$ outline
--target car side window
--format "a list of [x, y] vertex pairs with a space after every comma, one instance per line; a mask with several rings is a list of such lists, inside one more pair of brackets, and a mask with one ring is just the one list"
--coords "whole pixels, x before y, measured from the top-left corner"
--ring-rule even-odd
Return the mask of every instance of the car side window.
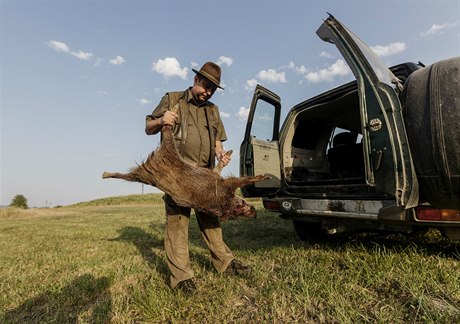
[[257, 108], [255, 111], [253, 122], [251, 130], [251, 136], [260, 140], [273, 141], [273, 129], [275, 114], [275, 107], [271, 104], [263, 100], [258, 99], [257, 104]]

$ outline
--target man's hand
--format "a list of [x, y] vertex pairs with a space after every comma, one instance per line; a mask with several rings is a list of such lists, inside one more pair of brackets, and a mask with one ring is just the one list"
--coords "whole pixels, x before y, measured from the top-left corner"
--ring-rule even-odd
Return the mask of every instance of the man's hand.
[[179, 116], [179, 114], [175, 112], [170, 111], [166, 111], [162, 117], [156, 119], [152, 119], [147, 122], [146, 125], [145, 131], [147, 135], [151, 135], [156, 134], [161, 130], [163, 126], [168, 125], [174, 126], [174, 123], [178, 120]]
[[174, 124], [177, 120], [178, 118], [178, 114], [175, 112], [167, 110], [164, 114], [160, 119], [160, 122], [161, 126], [169, 125], [174, 126]]

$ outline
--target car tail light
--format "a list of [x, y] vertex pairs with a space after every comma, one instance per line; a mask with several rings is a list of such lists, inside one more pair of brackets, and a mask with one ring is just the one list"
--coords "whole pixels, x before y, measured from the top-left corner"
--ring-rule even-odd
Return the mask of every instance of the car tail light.
[[430, 207], [416, 207], [416, 216], [418, 220], [435, 221], [460, 221], [460, 211], [451, 209], [438, 209]]
[[263, 201], [264, 208], [268, 210], [277, 211], [281, 210], [280, 209], [279, 203], [278, 201], [274, 201], [266, 200], [267, 201]]

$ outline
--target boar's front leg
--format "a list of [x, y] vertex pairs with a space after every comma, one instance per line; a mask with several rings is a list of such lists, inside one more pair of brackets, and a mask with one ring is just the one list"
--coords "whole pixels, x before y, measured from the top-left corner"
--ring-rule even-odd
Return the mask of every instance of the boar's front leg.
[[[220, 160], [213, 170], [216, 173], [220, 175], [224, 167], [222, 160], [221, 162]], [[233, 152], [233, 150], [229, 150], [224, 153], [224, 155], [230, 157]]]
[[265, 175], [260, 175], [253, 177], [254, 176], [236, 177], [231, 177], [224, 179], [225, 183], [231, 187], [238, 188], [244, 187], [245, 186], [249, 184], [265, 180], [270, 179], [270, 177]]

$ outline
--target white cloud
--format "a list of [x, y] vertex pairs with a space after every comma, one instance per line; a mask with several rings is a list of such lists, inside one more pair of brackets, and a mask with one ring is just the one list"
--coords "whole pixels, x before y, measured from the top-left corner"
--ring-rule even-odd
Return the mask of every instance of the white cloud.
[[260, 71], [257, 75], [257, 78], [263, 81], [265, 81], [273, 83], [286, 83], [285, 73], [283, 72], [276, 72], [276, 70], [272, 69], [267, 69], [269, 70], [264, 70]]
[[150, 100], [143, 98], [135, 100], [138, 101], [140, 105], [144, 106], [145, 105], [151, 104], [152, 102]]
[[156, 62], [152, 63], [152, 71], [156, 72], [166, 78], [173, 77], [177, 76], [185, 80], [187, 76], [188, 72], [188, 68], [180, 68], [180, 64], [176, 58], [168, 57], [164, 59], [160, 59]]
[[255, 119], [263, 121], [272, 121], [273, 119], [273, 115], [269, 113], [264, 113], [260, 114], [256, 114], [256, 116], [254, 116]]
[[68, 53], [70, 50], [68, 46], [65, 43], [53, 40], [51, 40], [46, 43], [50, 48], [51, 48], [59, 52], [61, 52]]
[[[65, 43], [53, 40], [49, 40], [46, 44], [51, 48], [59, 52], [65, 53], [75, 57], [81, 60], [83, 60], [88, 61], [93, 60], [93, 54], [89, 52], [84, 52], [80, 50], [76, 51], [71, 51], [70, 47], [66, 44]], [[96, 58], [94, 61], [94, 65], [95, 67], [100, 66], [100, 64], [103, 60], [100, 58]]]
[[295, 71], [300, 74], [304, 74], [307, 73], [308, 69], [307, 71], [307, 68], [303, 65], [296, 67], [296, 70]]
[[327, 58], [330, 59], [335, 58], [335, 55], [329, 53], [325, 51], [323, 51], [318, 55], [323, 58]]
[[84, 60], [90, 60], [93, 56], [93, 54], [88, 52], [84, 52], [80, 50], [77, 52], [71, 52], [71, 56], [72, 55], [79, 59]]
[[107, 91], [103, 90], [97, 90], [97, 94], [101, 96], [103, 95], [107, 95], [109, 93]]
[[374, 52], [377, 55], [382, 57], [391, 55], [402, 52], [407, 48], [405, 43], [401, 42], [397, 42], [387, 45], [381, 45], [371, 46], [371, 48]]
[[245, 90], [249, 91], [254, 90], [256, 86], [258, 83], [259, 82], [255, 79], [251, 79], [246, 81]]
[[230, 66], [233, 64], [233, 59], [229, 57], [224, 56], [220, 56], [217, 61], [217, 64], [221, 66], [225, 64], [229, 67]]
[[288, 65], [288, 68], [295, 72], [295, 73], [299, 74], [303, 74], [307, 73], [307, 69], [304, 65], [298, 66], [297, 67], [293, 61], [290, 61]]
[[328, 67], [315, 72], [310, 72], [305, 75], [305, 78], [309, 81], [314, 83], [318, 83], [324, 81], [329, 81], [329, 82], [333, 81], [335, 77], [340, 76], [344, 76], [350, 73], [349, 67], [347, 65], [343, 60], [339, 59], [335, 63]]
[[229, 118], [230, 116], [231, 115], [225, 112], [221, 111], [220, 112], [220, 116], [223, 118]]
[[454, 22], [448, 22], [440, 25], [438, 24], [433, 24], [430, 28], [429, 30], [425, 31], [420, 34], [423, 37], [425, 37], [443, 33], [446, 30], [457, 27], [459, 25], [460, 21], [458, 20]]
[[249, 108], [245, 108], [244, 106], [241, 106], [239, 110], [235, 115], [237, 116], [239, 120], [244, 121], [246, 121], [248, 117], [249, 113]]
[[123, 65], [121, 64], [125, 63], [125, 59], [121, 56], [116, 56], [115, 58], [110, 60], [110, 64], [117, 65]]
[[94, 67], [98, 67], [102, 65], [101, 64], [103, 61], [103, 59], [99, 58], [95, 58], [93, 65]]

